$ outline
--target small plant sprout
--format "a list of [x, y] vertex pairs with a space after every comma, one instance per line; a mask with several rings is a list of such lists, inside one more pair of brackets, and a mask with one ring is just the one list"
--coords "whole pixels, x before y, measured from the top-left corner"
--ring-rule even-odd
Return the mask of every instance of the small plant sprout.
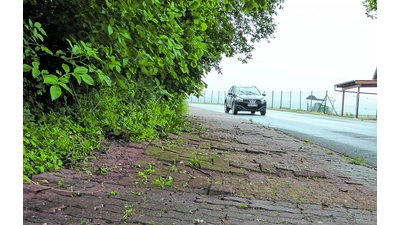
[[110, 197], [111, 196], [113, 196], [117, 195], [117, 191], [115, 190], [113, 190], [109, 192]]
[[173, 178], [170, 176], [167, 177], [169, 178], [164, 178], [160, 176], [160, 177], [156, 179], [156, 180], [152, 183], [156, 186], [160, 188], [164, 188], [168, 186], [171, 186], [173, 181]]
[[170, 166], [172, 167], [169, 169], [171, 172], [178, 172], [178, 168], [174, 166]]
[[126, 222], [126, 221], [130, 214], [131, 215], [133, 212], [133, 206], [131, 205], [125, 205], [125, 211], [123, 217], [123, 221]]
[[306, 139], [302, 141], [305, 143], [308, 144], [312, 143], [311, 142], [311, 141]]
[[103, 166], [99, 168], [99, 173], [103, 175], [106, 175], [107, 173], [107, 169], [103, 164]]
[[57, 181], [57, 185], [61, 186], [64, 182], [63, 178], [61, 178]]
[[360, 158], [353, 158], [355, 159], [351, 159], [350, 162], [352, 164], [359, 165], [363, 165], [367, 163], [366, 161]]
[[249, 208], [248, 207], [248, 205], [243, 203], [239, 203], [238, 206], [238, 208], [245, 209]]
[[154, 172], [153, 167], [153, 165], [149, 163], [148, 164], [145, 171], [143, 172], [148, 175], [149, 175], [153, 173]]
[[138, 174], [139, 177], [146, 181], [147, 181], [147, 177], [145, 173], [146, 172], [143, 172], [139, 171]]

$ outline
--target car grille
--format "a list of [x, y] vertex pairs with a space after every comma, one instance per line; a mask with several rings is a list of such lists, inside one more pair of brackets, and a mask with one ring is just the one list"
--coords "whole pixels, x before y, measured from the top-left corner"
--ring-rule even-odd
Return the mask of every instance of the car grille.
[[261, 100], [251, 99], [244, 99], [243, 102], [246, 103], [255, 103], [260, 104], [261, 102]]

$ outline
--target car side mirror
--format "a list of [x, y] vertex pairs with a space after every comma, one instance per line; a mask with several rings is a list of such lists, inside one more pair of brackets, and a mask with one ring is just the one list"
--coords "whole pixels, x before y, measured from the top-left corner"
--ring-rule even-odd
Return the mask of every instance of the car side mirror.
[[266, 96], [265, 90], [264, 92], [263, 90], [262, 96]]
[[228, 96], [231, 96], [232, 94], [232, 92], [228, 92]]

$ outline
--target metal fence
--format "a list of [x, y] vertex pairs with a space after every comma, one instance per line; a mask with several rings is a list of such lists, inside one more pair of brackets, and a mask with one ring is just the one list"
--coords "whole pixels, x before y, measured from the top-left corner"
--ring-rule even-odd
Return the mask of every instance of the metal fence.
[[[329, 114], [333, 114], [340, 115], [342, 108], [342, 92], [314, 91], [268, 91], [270, 92], [265, 92], [267, 100], [267, 107], [275, 109], [289, 109], [294, 110], [317, 111], [323, 112]], [[377, 116], [377, 95], [367, 94], [360, 94], [359, 103], [359, 117], [376, 118]], [[221, 91], [205, 90], [199, 98], [192, 95], [187, 98], [187, 102], [198, 103], [219, 104], [223, 105], [228, 91]], [[344, 110], [344, 116], [355, 117], [357, 104], [357, 93], [345, 93]], [[314, 96], [316, 98], [310, 98], [310, 96]]]

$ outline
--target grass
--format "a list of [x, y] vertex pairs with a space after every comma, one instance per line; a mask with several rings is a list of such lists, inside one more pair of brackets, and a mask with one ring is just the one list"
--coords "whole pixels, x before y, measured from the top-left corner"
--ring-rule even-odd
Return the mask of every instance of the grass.
[[243, 203], [239, 203], [241, 204], [238, 204], [238, 208], [243, 209], [248, 209], [248, 205]]
[[367, 164], [367, 162], [361, 158], [357, 158], [359, 157], [352, 159], [350, 161], [351, 164], [359, 165], [363, 165]]

